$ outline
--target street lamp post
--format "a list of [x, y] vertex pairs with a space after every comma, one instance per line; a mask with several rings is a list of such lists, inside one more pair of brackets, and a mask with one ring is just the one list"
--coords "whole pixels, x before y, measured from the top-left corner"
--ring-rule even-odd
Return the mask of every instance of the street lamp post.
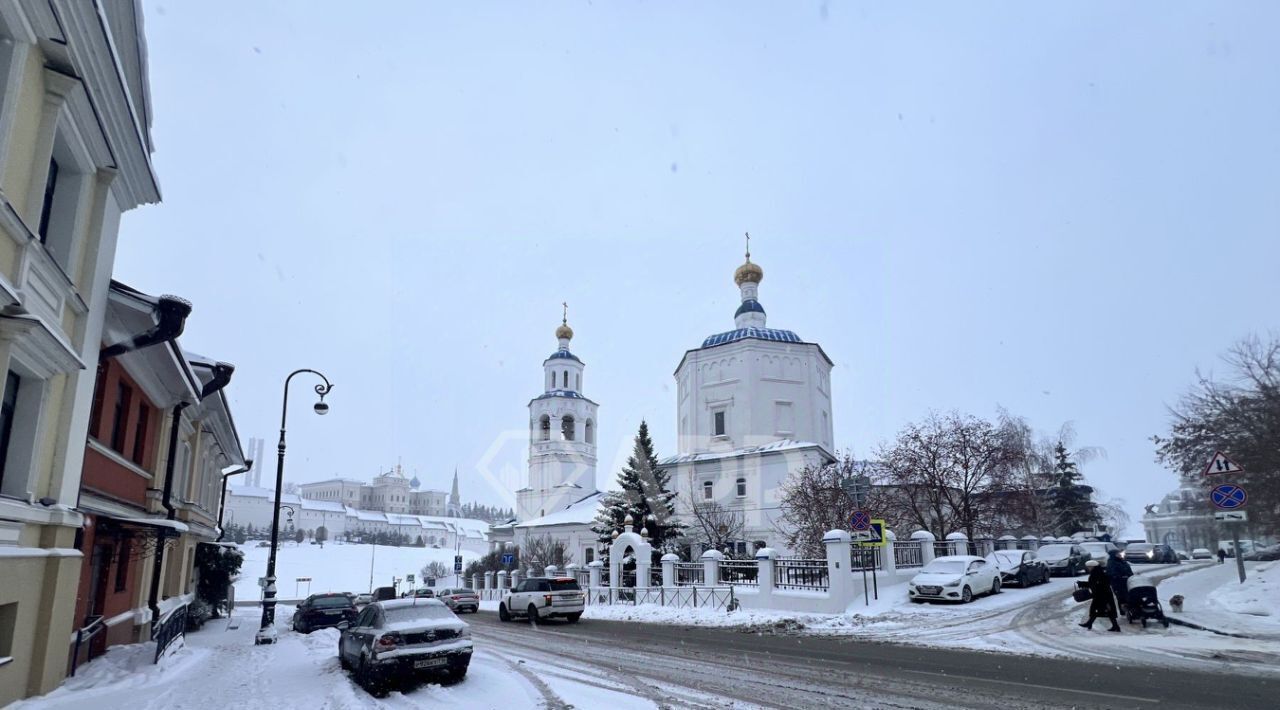
[[266, 578], [266, 585], [263, 597], [261, 626], [255, 637], [255, 644], [267, 644], [276, 642], [276, 632], [274, 627], [276, 599], [276, 582], [275, 571], [279, 529], [279, 515], [281, 503], [284, 464], [286, 448], [286, 426], [289, 385], [294, 376], [303, 373], [310, 373], [319, 377], [325, 383], [315, 385], [314, 389], [320, 400], [312, 407], [318, 415], [328, 414], [329, 405], [324, 402], [324, 398], [331, 390], [333, 386], [323, 374], [311, 369], [299, 369], [289, 374], [285, 381], [280, 433], [278, 448], [277, 472], [271, 534], [271, 541]]

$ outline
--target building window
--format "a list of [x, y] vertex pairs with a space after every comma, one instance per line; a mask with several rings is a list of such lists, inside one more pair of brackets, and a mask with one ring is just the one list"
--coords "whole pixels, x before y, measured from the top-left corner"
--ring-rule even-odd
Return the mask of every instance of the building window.
[[562, 387], [565, 389], [568, 389], [568, 372], [566, 369], [563, 373]]
[[543, 415], [540, 420], [541, 438], [542, 441], [548, 441], [550, 438], [550, 419], [548, 415]]
[[13, 651], [13, 642], [16, 630], [17, 610], [18, 602], [0, 605], [0, 660], [10, 658]]
[[726, 411], [720, 410], [713, 412], [713, 425], [712, 430], [714, 436], [726, 436]]
[[575, 374], [575, 390], [581, 391], [581, 374]]
[[562, 418], [562, 438], [566, 441], [575, 441], [575, 421], [573, 417], [567, 415]]
[[595, 444], [594, 425], [592, 420], [589, 419], [584, 422], [584, 441], [589, 444]]
[[94, 438], [100, 438], [100, 433], [103, 401], [105, 389], [107, 369], [106, 363], [100, 363], [97, 368], [97, 375], [95, 381], [94, 393], [92, 402], [90, 422], [90, 435]]
[[4, 385], [3, 398], [0, 402], [0, 484], [3, 481], [14, 419], [20, 378], [13, 371], [7, 373]]
[[117, 570], [115, 579], [114, 592], [120, 592], [125, 591], [127, 584], [131, 547], [129, 539], [122, 539], [119, 544], [117, 560]]
[[140, 402], [138, 408], [138, 413], [132, 452], [132, 460], [140, 466], [144, 466], [145, 450], [150, 408], [144, 403]]
[[59, 170], [59, 165], [56, 159], [51, 158], [46, 179], [43, 199], [37, 233], [42, 244], [47, 244], [51, 219], [53, 211], [55, 193], [57, 185]]
[[127, 416], [129, 411], [132, 391], [129, 386], [121, 382], [117, 386], [117, 396], [115, 404], [110, 442], [111, 449], [123, 454], [126, 431]]
[[706, 481], [702, 484], [703, 486], [703, 500], [713, 500], [713, 483], [710, 481]]
[[747, 496], [747, 483], [745, 478], [738, 478], [736, 481], [736, 496], [742, 498]]

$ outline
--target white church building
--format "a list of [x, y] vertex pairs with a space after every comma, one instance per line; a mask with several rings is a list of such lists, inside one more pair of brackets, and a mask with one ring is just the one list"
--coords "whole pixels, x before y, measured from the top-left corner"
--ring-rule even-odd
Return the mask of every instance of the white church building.
[[819, 344], [804, 341], [793, 331], [769, 328], [758, 292], [764, 273], [760, 266], [750, 261], [750, 252], [733, 277], [742, 298], [734, 316], [734, 329], [708, 336], [699, 348], [687, 351], [674, 372], [677, 383], [677, 455], [661, 461], [679, 495], [678, 513], [686, 513], [693, 502], [713, 502], [743, 515], [743, 536], [733, 544], [737, 554], [748, 554], [758, 547], [787, 548], [777, 531], [781, 519], [780, 490], [788, 474], [806, 466], [834, 460], [831, 383], [832, 362]]

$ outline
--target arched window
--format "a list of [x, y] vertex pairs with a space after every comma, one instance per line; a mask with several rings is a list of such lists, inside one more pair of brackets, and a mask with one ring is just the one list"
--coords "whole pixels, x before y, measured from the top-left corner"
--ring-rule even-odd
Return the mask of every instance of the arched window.
[[584, 424], [584, 441], [589, 444], [595, 444], [594, 424], [591, 419], [587, 419]]
[[547, 373], [549, 377], [548, 382], [548, 389], [555, 389], [555, 375], [553, 370]]
[[563, 373], [563, 381], [562, 388], [568, 389], [569, 384], [568, 381], [568, 372], [566, 369]]
[[710, 481], [705, 481], [703, 484], [703, 496], [704, 500], [711, 500], [713, 497], [713, 483]]
[[581, 374], [575, 374], [575, 390], [580, 392], [581, 388]]
[[585, 549], [584, 558], [585, 562], [589, 565], [594, 559], [594, 549], [589, 547]]
[[540, 420], [541, 440], [546, 441], [550, 440], [550, 419], [548, 415], [543, 415]]
[[746, 479], [741, 477], [736, 480], [736, 495], [739, 497], [745, 497], [747, 493], [747, 484]]
[[575, 421], [573, 417], [569, 415], [565, 415], [562, 419], [562, 438], [566, 441], [575, 441]]

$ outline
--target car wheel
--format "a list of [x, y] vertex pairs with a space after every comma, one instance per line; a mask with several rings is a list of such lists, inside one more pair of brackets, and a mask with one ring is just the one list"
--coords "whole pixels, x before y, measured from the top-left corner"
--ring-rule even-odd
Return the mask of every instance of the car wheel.
[[384, 685], [375, 677], [371, 669], [369, 668], [367, 659], [362, 656], [357, 673], [357, 683], [371, 695], [378, 698], [387, 696], [387, 692]]
[[961, 598], [961, 602], [966, 604], [972, 602], [973, 598], [973, 593], [969, 586], [967, 585], [963, 588]]
[[577, 623], [580, 619], [582, 613], [571, 613], [566, 616], [567, 620], [571, 623]]
[[530, 604], [528, 608], [528, 619], [530, 623], [536, 625], [539, 621], [539, 613], [535, 605]]
[[500, 621], [507, 622], [511, 620], [511, 616], [505, 604], [500, 604], [498, 612], [499, 617]]
[[993, 580], [991, 588], [990, 594], [995, 595], [1000, 593], [1001, 589], [1001, 582], [998, 577]]
[[1030, 586], [1029, 576], [1024, 570], [1017, 575], [1016, 581], [1020, 587], [1025, 588]]

